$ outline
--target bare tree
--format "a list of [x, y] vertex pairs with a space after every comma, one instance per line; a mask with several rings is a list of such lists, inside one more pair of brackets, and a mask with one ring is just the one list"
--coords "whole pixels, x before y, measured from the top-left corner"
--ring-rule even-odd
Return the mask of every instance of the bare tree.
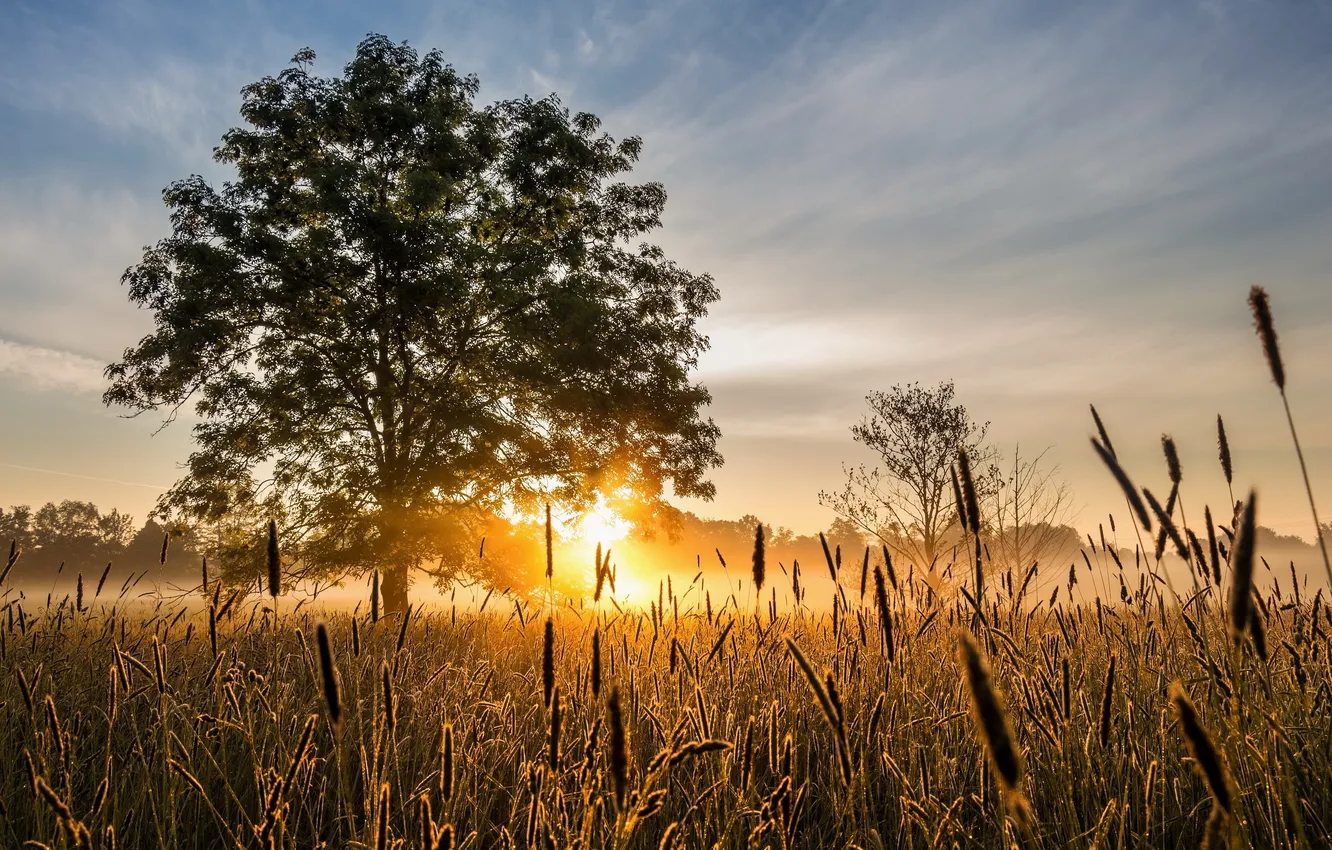
[[851, 428], [853, 439], [878, 454], [877, 465], [843, 466], [847, 481], [840, 491], [819, 493], [819, 502], [875, 537], [900, 556], [928, 570], [957, 535], [948, 533], [957, 520], [949, 469], [963, 448], [972, 459], [978, 493], [983, 498], [991, 497], [1000, 485], [1000, 474], [994, 463], [996, 452], [984, 444], [989, 422], [977, 423], [955, 398], [955, 385], [950, 379], [933, 388], [922, 388], [919, 383], [893, 386], [888, 392], [874, 391], [865, 397], [870, 413]]
[[1043, 463], [1048, 449], [1032, 458], [1023, 458], [1020, 446], [1015, 446], [1010, 464], [1004, 463], [1004, 479], [989, 499], [990, 515], [987, 519], [991, 529], [987, 544], [994, 569], [1011, 569], [1020, 574], [1034, 563], [1054, 563], [1079, 547], [1077, 532], [1070, 526], [1075, 516], [1070, 488], [1062, 478], [1058, 466]]

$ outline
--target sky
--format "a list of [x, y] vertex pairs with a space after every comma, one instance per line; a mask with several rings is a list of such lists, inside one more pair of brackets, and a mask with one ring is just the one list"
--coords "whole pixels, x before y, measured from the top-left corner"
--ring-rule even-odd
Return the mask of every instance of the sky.
[[849, 437], [869, 391], [905, 382], [955, 379], [959, 397], [1005, 449], [1045, 454], [1072, 486], [1084, 529], [1124, 504], [1089, 449], [1089, 403], [1096, 404], [1131, 475], [1161, 493], [1168, 489], [1159, 436], [1171, 432], [1181, 447], [1186, 500], [1223, 506], [1229, 499], [1215, 459], [1215, 415], [1227, 418], [1239, 489], [1258, 488], [1261, 523], [1310, 539], [1313, 530], [1278, 395], [1268, 378], [1244, 299], [1252, 283], [1269, 287], [1286, 358], [1290, 396], [1326, 521], [1332, 515], [1332, 3], [1321, 0], [1178, 2], [654, 2], [314, 3], [9, 0], [0, 34], [0, 506], [78, 497], [144, 517], [190, 451], [189, 428], [102, 407], [103, 367], [150, 330], [152, 317], [131, 307], [118, 278], [169, 226], [160, 190], [190, 173], [226, 180], [210, 151], [238, 118], [240, 87], [283, 68], [300, 47], [315, 49], [317, 72], [336, 74], [368, 31], [440, 51], [461, 71], [479, 75], [482, 100], [556, 92], [571, 109], [595, 112], [614, 136], [640, 135], [646, 144], [635, 178], [663, 181], [670, 199], [657, 242], [686, 269], [713, 274], [723, 296], [704, 324], [712, 345], [700, 364], [726, 459], [712, 504], [686, 503], [702, 515], [731, 518], [749, 513], [802, 531], [828, 525], [816, 494], [839, 485], [842, 465], [871, 459]]

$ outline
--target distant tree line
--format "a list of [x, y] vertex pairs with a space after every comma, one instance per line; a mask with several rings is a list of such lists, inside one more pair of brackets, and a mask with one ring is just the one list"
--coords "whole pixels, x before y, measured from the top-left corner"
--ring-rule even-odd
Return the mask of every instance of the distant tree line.
[[[162, 522], [153, 517], [140, 524], [115, 508], [105, 511], [88, 501], [67, 500], [35, 509], [23, 504], [0, 510], [0, 545], [11, 544], [20, 554], [5, 583], [38, 586], [82, 573], [87, 579], [97, 575], [111, 562], [120, 576], [124, 570], [148, 572], [154, 579], [179, 582], [185, 587], [199, 578], [201, 558], [207, 557], [211, 576], [233, 586], [255, 581], [265, 565], [263, 523], [257, 518], [230, 517], [227, 522], [192, 525]], [[607, 546], [607, 556], [632, 568], [648, 564], [682, 575], [695, 566], [711, 572], [723, 569], [723, 560], [738, 578], [746, 577], [759, 517], [748, 515], [736, 520], [705, 519], [683, 510], [669, 533], [635, 535]], [[543, 532], [538, 526], [495, 519], [480, 531], [487, 543], [475, 546], [466, 573], [490, 586], [524, 588], [540, 584], [545, 562]], [[829, 574], [819, 533], [799, 534], [781, 526], [764, 528], [775, 576], [787, 572], [780, 584], [789, 587], [797, 560], [807, 581], [818, 585]], [[839, 517], [824, 533], [831, 559], [850, 565], [851, 585], [856, 584], [867, 541], [855, 526]], [[573, 594], [585, 589], [577, 583], [582, 571], [562, 543], [557, 581]], [[293, 575], [302, 574], [300, 562], [285, 564]], [[883, 560], [874, 549], [875, 562]]]
[[[89, 501], [65, 500], [59, 503], [49, 502], [34, 511], [30, 506], [22, 505], [0, 510], [0, 539], [21, 552], [8, 578], [8, 583], [53, 581], [59, 576], [100, 572], [109, 563], [162, 576], [198, 573], [200, 555], [198, 538], [194, 529], [187, 526], [166, 526], [151, 518], [137, 526], [132, 517], [115, 509], [104, 512]], [[167, 560], [163, 562], [163, 542], [169, 537]]]

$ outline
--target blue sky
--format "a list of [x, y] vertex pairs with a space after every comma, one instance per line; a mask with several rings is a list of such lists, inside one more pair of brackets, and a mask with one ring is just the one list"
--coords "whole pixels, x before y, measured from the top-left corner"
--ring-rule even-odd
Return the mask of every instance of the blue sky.
[[236, 116], [241, 85], [282, 68], [299, 47], [314, 47], [319, 71], [335, 73], [367, 31], [441, 50], [458, 69], [480, 75], [483, 99], [556, 92], [573, 108], [598, 113], [609, 133], [646, 139], [639, 176], [664, 182], [671, 199], [658, 241], [687, 268], [713, 273], [724, 296], [706, 325], [714, 345], [703, 364], [727, 458], [712, 515], [754, 512], [773, 522], [806, 527], [827, 522], [815, 494], [836, 485], [842, 460], [861, 460], [847, 433], [866, 391], [904, 381], [956, 378], [961, 398], [1007, 443], [1052, 450], [1083, 504], [1083, 524], [1094, 525], [1116, 500], [1086, 448], [1088, 401], [1097, 403], [1144, 482], [1160, 486], [1159, 433], [1170, 430], [1181, 443], [1194, 501], [1223, 501], [1210, 429], [1218, 411], [1230, 422], [1241, 478], [1264, 489], [1266, 522], [1309, 536], [1283, 423], [1249, 327], [1243, 296], [1253, 282], [1270, 287], [1322, 500], [1332, 513], [1332, 89], [1332, 4], [1322, 1], [1119, 3], [619, 3], [166, 3], [143, 0], [97, 4], [9, 0], [0, 39], [0, 505], [78, 496], [144, 514], [190, 448], [186, 429], [120, 418], [99, 406], [100, 368], [150, 327], [128, 304], [117, 278], [167, 226], [160, 189], [191, 172], [225, 180], [209, 153]]

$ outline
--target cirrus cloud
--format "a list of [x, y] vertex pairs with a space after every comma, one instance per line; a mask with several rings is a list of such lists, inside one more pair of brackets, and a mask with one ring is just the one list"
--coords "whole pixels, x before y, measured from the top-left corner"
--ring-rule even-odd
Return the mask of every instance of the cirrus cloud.
[[13, 381], [26, 388], [44, 391], [63, 391], [87, 394], [102, 392], [106, 383], [103, 375], [104, 363], [85, 356], [69, 352], [0, 339], [0, 379]]

